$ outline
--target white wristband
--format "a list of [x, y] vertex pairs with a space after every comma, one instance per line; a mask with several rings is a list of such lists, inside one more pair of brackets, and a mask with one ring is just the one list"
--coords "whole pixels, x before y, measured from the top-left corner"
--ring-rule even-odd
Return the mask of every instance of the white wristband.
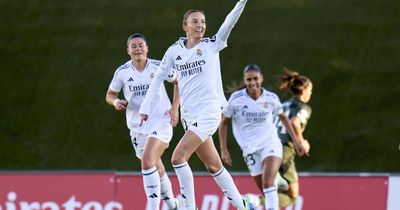
[[117, 100], [116, 98], [113, 102], [114, 107], [116, 107], [118, 103], [118, 101], [119, 101], [121, 100], [117, 98]]

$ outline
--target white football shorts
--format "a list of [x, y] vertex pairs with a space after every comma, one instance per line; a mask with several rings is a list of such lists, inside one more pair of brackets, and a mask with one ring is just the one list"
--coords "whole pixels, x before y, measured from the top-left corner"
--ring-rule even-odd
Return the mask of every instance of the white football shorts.
[[247, 166], [251, 175], [252, 176], [256, 176], [262, 174], [263, 170], [263, 160], [268, 157], [273, 156], [280, 157], [278, 158], [282, 159], [282, 145], [279, 139], [277, 139], [272, 142], [263, 148], [260, 149], [255, 151], [256, 152], [245, 154], [244, 152], [243, 155], [244, 159]]
[[132, 129], [130, 133], [132, 144], [135, 150], [136, 156], [140, 159], [142, 157], [146, 142], [149, 137], [153, 137], [167, 144], [171, 141], [173, 133], [172, 126], [168, 120], [168, 122], [164, 121], [161, 123], [155, 124], [152, 128], [150, 133], [146, 134], [141, 133], [137, 132], [137, 130]]
[[219, 126], [221, 119], [221, 112], [213, 112], [211, 113], [205, 113], [201, 115], [198, 115], [195, 117], [186, 116], [182, 118], [182, 125], [186, 132], [186, 130], [190, 130], [196, 134], [201, 140], [203, 142], [206, 140], [215, 133]]

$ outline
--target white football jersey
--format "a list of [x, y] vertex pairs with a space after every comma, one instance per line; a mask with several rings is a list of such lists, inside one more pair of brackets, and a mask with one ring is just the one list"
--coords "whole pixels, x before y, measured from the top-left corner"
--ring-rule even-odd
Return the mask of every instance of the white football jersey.
[[263, 89], [260, 97], [256, 100], [252, 99], [247, 93], [245, 88], [232, 93], [227, 105], [223, 109], [224, 116], [232, 119], [232, 127], [234, 136], [237, 142], [245, 154], [251, 153], [266, 146], [274, 141], [280, 141], [278, 136], [276, 127], [273, 122], [273, 117], [282, 113], [283, 114], [282, 105], [277, 95], [267, 90]]
[[[142, 103], [149, 88], [151, 81], [155, 74], [160, 63], [158, 60], [148, 59], [145, 68], [142, 72], [136, 70], [131, 61], [131, 60], [120, 66], [116, 71], [109, 87], [109, 89], [115, 92], [119, 92], [122, 88], [124, 97], [129, 102], [126, 110], [126, 119], [128, 128], [144, 134], [150, 132], [146, 126], [141, 126], [139, 129], [140, 123], [140, 119], [139, 110]], [[155, 122], [165, 117], [165, 115], [172, 106], [165, 89], [164, 84], [161, 84], [159, 92], [157, 96], [157, 100], [154, 101], [149, 114], [151, 120]], [[149, 121], [144, 124], [151, 124]]]
[[[161, 80], [167, 80], [172, 78], [177, 79], [179, 89], [181, 106], [181, 113], [183, 117], [194, 117], [204, 113], [221, 112], [221, 108], [227, 103], [226, 99], [224, 95], [221, 74], [219, 52], [227, 46], [227, 40], [232, 29], [239, 18], [245, 6], [246, 0], [240, 0], [236, 5], [232, 11], [228, 15], [215, 36], [211, 38], [204, 38], [195, 46], [189, 49], [185, 47], [186, 38], [181, 38], [168, 49], [165, 54], [155, 78], [152, 83], [156, 90]], [[140, 111], [140, 113], [149, 113], [145, 105]], [[150, 99], [146, 98], [145, 103], [151, 104]], [[175, 74], [173, 76], [170, 69], [174, 69]], [[150, 87], [149, 93], [153, 92], [152, 87]]]

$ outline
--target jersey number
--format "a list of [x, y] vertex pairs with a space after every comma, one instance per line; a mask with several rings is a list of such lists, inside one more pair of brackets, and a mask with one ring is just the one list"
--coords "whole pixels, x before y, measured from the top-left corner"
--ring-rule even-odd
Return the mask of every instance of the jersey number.
[[[278, 133], [282, 134], [286, 134], [287, 132], [285, 127], [281, 121], [280, 122], [279, 116], [276, 116], [274, 119], [274, 124], [276, 125], [278, 132]], [[287, 116], [289, 116], [290, 110], [287, 110], [283, 113]]]
[[252, 154], [248, 154], [248, 155], [244, 157], [245, 162], [247, 166], [251, 166], [255, 164], [256, 162], [256, 161], [253, 156]]

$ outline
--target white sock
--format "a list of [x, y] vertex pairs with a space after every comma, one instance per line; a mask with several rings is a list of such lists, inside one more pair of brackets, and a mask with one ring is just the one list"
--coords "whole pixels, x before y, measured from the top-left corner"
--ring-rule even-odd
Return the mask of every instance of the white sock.
[[227, 198], [229, 199], [234, 207], [239, 209], [243, 209], [245, 208], [242, 197], [237, 188], [231, 176], [227, 170], [223, 167], [220, 170], [213, 174], [211, 174], [214, 178], [214, 179], [222, 190]]
[[279, 202], [278, 193], [276, 187], [274, 186], [275, 187], [264, 188], [263, 190], [265, 198], [265, 209], [268, 210], [279, 210]]
[[152, 210], [158, 210], [160, 205], [160, 179], [159, 174], [156, 167], [151, 168], [146, 170], [142, 170], [144, 188], [147, 198], [147, 206]]
[[187, 162], [176, 165], [173, 165], [175, 171], [180, 185], [180, 189], [185, 209], [195, 209], [196, 207], [195, 199], [194, 184], [194, 180], [192, 171], [190, 167]]
[[160, 192], [162, 200], [166, 203], [169, 209], [174, 209], [176, 206], [175, 200], [173, 192], [171, 183], [169, 178], [167, 174], [165, 173], [163, 177], [160, 178], [160, 184], [161, 190]]

